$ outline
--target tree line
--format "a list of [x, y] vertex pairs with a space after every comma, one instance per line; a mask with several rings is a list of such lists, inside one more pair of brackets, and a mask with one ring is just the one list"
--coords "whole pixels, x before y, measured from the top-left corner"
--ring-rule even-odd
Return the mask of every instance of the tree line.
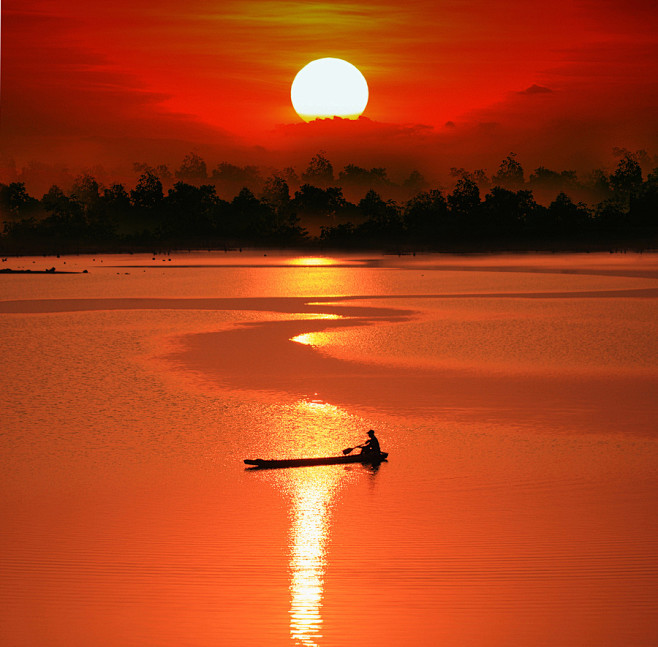
[[[164, 166], [134, 165], [139, 177], [131, 190], [120, 184], [102, 185], [90, 174], [79, 175], [67, 193], [54, 184], [40, 199], [29, 195], [23, 182], [0, 183], [0, 211], [3, 223], [0, 245], [3, 254], [54, 253], [201, 248], [217, 249], [238, 246], [296, 246], [319, 245], [340, 248], [368, 248], [448, 250], [543, 249], [584, 249], [620, 245], [647, 248], [655, 247], [658, 224], [658, 167], [643, 175], [642, 165], [648, 158], [644, 152], [621, 151], [619, 161], [613, 172], [597, 171], [581, 182], [574, 171], [554, 171], [540, 166], [526, 179], [524, 169], [513, 153], [506, 157], [491, 178], [482, 170], [451, 169], [453, 189], [430, 188], [421, 174], [414, 170], [402, 184], [393, 184], [384, 168], [365, 169], [349, 163], [335, 177], [333, 166], [323, 152], [315, 155], [299, 178], [292, 167], [262, 179], [257, 168], [222, 163], [209, 174], [204, 160], [195, 154], [188, 155], [174, 175]], [[385, 196], [392, 189], [404, 191], [408, 197], [396, 200]], [[345, 194], [361, 190], [363, 198], [350, 201]], [[540, 204], [535, 195], [554, 195]], [[590, 196], [590, 201], [574, 200], [573, 195]], [[230, 199], [231, 186], [237, 193]]]

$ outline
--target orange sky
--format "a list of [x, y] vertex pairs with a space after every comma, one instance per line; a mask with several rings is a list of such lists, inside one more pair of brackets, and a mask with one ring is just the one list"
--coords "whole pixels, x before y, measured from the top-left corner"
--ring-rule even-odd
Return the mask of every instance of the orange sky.
[[[451, 166], [492, 167], [513, 149], [527, 167], [579, 168], [610, 162], [613, 145], [658, 153], [658, 52], [655, 26], [658, 13], [654, 0], [556, 0], [548, 4], [514, 0], [425, 0], [349, 2], [279, 1], [138, 0], [91, 3], [86, 0], [5, 0], [2, 4], [2, 154], [22, 165], [32, 160], [63, 163], [70, 167], [127, 166], [135, 161], [176, 164], [191, 150], [205, 156], [211, 168], [220, 161], [277, 165], [294, 163], [323, 148], [338, 167], [346, 163], [445, 171]], [[360, 68], [370, 85], [370, 101], [361, 124], [302, 124], [290, 104], [289, 89], [296, 72], [310, 60], [326, 56], [344, 58]]]

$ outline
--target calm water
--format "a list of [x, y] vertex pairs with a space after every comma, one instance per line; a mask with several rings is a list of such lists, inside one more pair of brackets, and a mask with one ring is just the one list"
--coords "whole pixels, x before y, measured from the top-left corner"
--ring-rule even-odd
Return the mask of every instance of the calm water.
[[[89, 274], [0, 275], [2, 498], [0, 634], [3, 647], [172, 646], [361, 646], [440, 645], [445, 647], [570, 646], [652, 646], [658, 643], [658, 257], [627, 255], [480, 257], [317, 257], [233, 254], [9, 259], [12, 268], [89, 270]], [[391, 459], [377, 470], [356, 465], [258, 472], [244, 469], [243, 458], [330, 455], [364, 441], [367, 429], [374, 428]]]

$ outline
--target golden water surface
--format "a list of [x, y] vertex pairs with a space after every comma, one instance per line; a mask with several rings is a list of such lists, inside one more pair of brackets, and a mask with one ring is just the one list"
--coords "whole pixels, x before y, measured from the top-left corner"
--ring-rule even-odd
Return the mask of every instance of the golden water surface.
[[[658, 641], [658, 426], [658, 259], [651, 255], [460, 257], [299, 256], [195, 253], [172, 256], [124, 256], [8, 259], [13, 268], [89, 271], [85, 274], [0, 274], [2, 497], [0, 633], [2, 646], [245, 646], [440, 645], [454, 647], [655, 645]], [[356, 464], [267, 471], [246, 469], [242, 459], [335, 455], [364, 441], [372, 427], [391, 459], [377, 468]]]

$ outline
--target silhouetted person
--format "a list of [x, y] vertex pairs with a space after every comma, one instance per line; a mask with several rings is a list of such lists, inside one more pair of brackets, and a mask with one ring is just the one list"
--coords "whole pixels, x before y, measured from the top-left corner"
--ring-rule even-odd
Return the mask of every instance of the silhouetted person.
[[362, 447], [362, 454], [368, 454], [379, 455], [381, 452], [380, 444], [375, 434], [374, 430], [370, 430], [366, 433], [368, 433], [369, 439]]

